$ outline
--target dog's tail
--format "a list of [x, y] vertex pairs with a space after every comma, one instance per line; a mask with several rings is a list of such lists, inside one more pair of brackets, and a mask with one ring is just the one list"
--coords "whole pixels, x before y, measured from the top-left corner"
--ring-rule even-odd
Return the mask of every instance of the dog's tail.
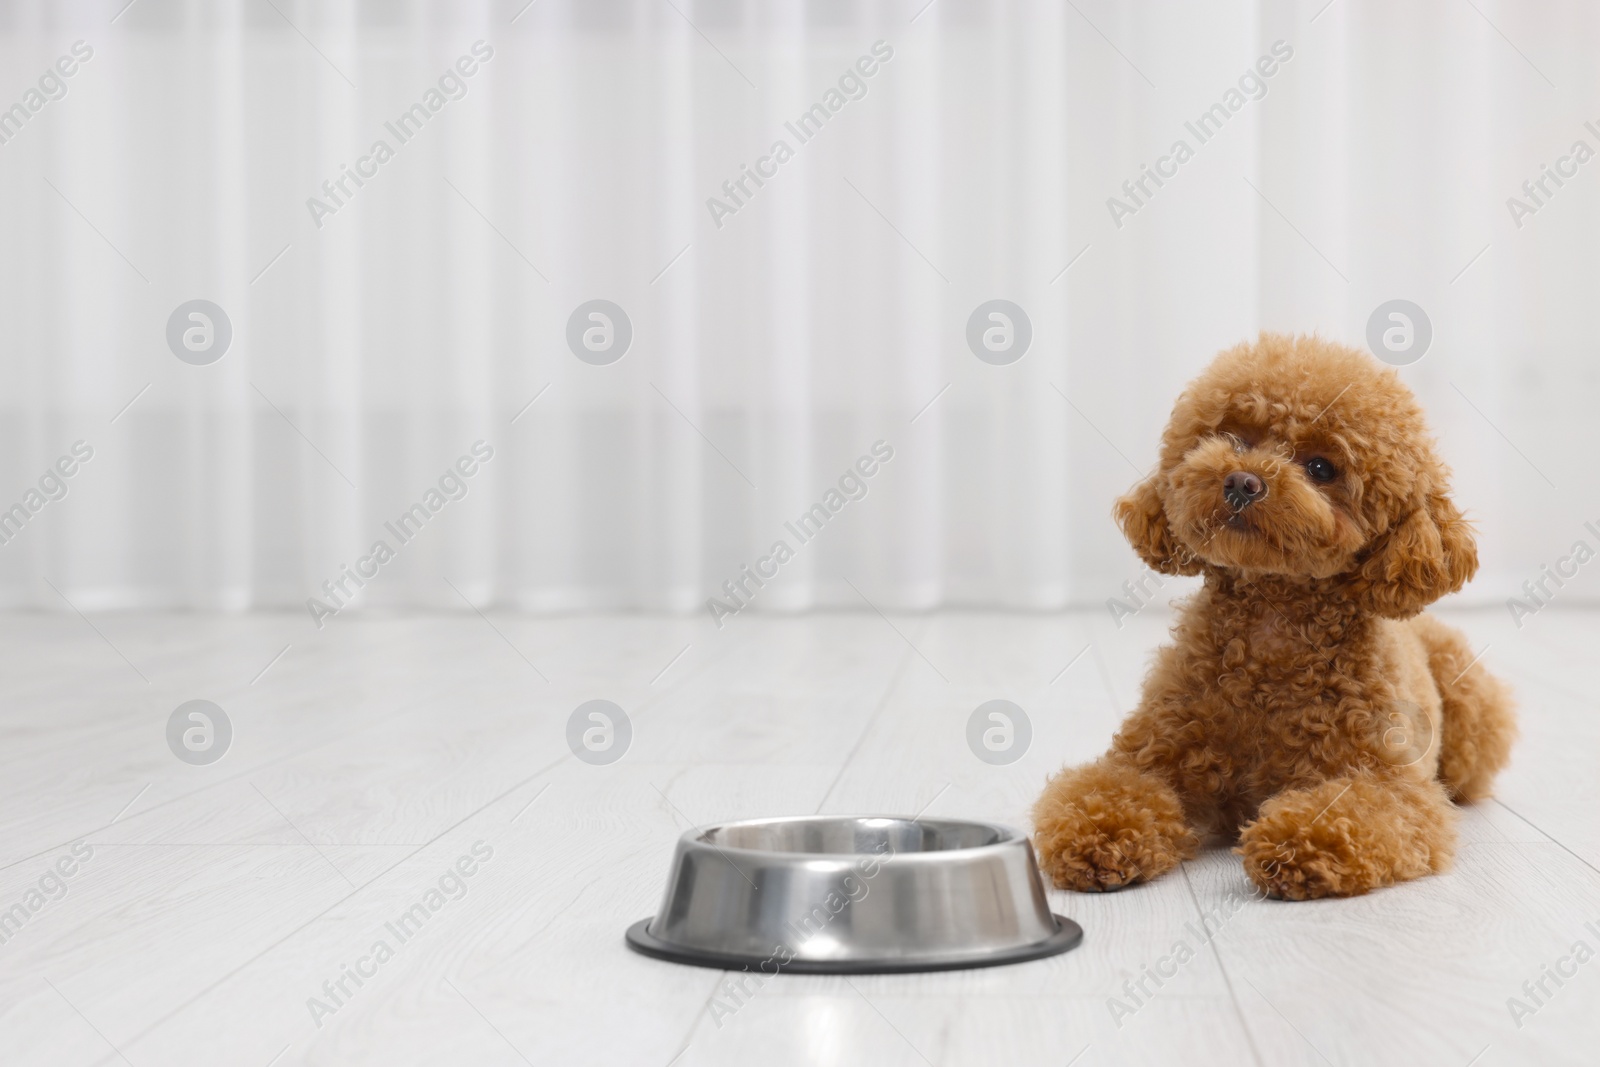
[[1490, 795], [1493, 777], [1506, 765], [1517, 732], [1513, 701], [1509, 687], [1476, 661], [1465, 635], [1425, 613], [1412, 619], [1410, 623], [1426, 648], [1430, 671], [1442, 697], [1442, 724], [1438, 776], [1455, 801], [1473, 801]]

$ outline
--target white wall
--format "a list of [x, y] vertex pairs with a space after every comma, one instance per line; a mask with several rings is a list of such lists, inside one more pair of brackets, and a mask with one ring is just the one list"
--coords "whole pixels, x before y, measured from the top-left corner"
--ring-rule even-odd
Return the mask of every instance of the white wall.
[[[1578, 2], [1531, 12], [1506, 4], [1078, 4], [618, 3], [370, 4], [153, 1], [59, 4], [0, 3], [0, 106], [9, 106], [80, 39], [94, 54], [0, 151], [0, 506], [16, 502], [77, 439], [95, 454], [0, 552], [0, 602], [66, 610], [135, 605], [299, 606], [382, 537], [398, 550], [354, 604], [460, 606], [460, 596], [541, 610], [644, 606], [693, 610], [769, 547], [877, 439], [895, 456], [756, 599], [756, 606], [1100, 603], [1140, 571], [1109, 520], [1110, 502], [1149, 466], [1171, 399], [1212, 353], [1262, 328], [1313, 331], [1361, 345], [1370, 311], [1395, 296], [1423, 305], [1436, 334], [1426, 357], [1401, 371], [1426, 402], [1481, 535], [1484, 570], [1468, 597], [1499, 603], [1600, 519], [1590, 422], [1600, 388], [1593, 338], [1600, 161], [1587, 165], [1518, 229], [1505, 200], [1600, 122], [1594, 55], [1600, 12]], [[1106, 199], [1158, 157], [1278, 39], [1294, 56], [1137, 214], [1114, 225]], [[571, 311], [598, 296], [624, 307], [635, 332], [626, 357], [606, 367], [580, 362], [563, 339]], [[970, 312], [993, 297], [1015, 301], [1033, 322], [1032, 348], [1009, 367], [980, 363], [963, 336]], [[207, 367], [179, 362], [163, 336], [173, 309], [194, 297], [215, 301], [232, 321], [230, 350]], [[479, 439], [495, 454], [410, 545], [384, 529]], [[785, 128], [880, 39], [894, 50], [866, 87], [803, 146]], [[408, 144], [384, 129], [481, 39], [494, 54]], [[781, 137], [796, 156], [719, 228], [705, 202]], [[306, 201], [382, 137], [396, 156], [318, 228]], [[1562, 595], [1577, 600], [1600, 589], [1586, 571]]]

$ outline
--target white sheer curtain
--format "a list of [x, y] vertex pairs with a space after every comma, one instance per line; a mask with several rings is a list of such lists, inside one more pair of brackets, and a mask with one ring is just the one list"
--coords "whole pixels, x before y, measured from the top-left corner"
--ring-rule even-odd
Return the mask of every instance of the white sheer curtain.
[[[1600, 388], [1592, 326], [1599, 163], [1586, 164], [1518, 228], [1505, 201], [1590, 131], [1600, 13], [1578, 2], [1530, 12], [1505, 4], [1400, 6], [1363, 2], [1210, 5], [686, 2], [337, 3], [174, 0], [65, 4], [0, 3], [0, 106], [22, 105], [0, 145], [0, 507], [23, 506], [0, 550], [0, 601], [39, 607], [387, 605], [701, 609], [748, 565], [777, 575], [743, 593], [758, 611], [831, 604], [1053, 606], [1101, 603], [1140, 571], [1109, 520], [1109, 503], [1147, 467], [1172, 397], [1211, 354], [1262, 328], [1312, 331], [1362, 345], [1369, 312], [1392, 297], [1417, 301], [1434, 323], [1432, 350], [1403, 373], [1427, 403], [1483, 541], [1478, 600], [1504, 599], [1600, 518], [1586, 444]], [[623, 308], [633, 333], [625, 356], [604, 366], [578, 359], [565, 339], [573, 311], [598, 298]], [[1024, 308], [1033, 338], [1020, 361], [993, 366], [968, 349], [968, 317], [995, 298]], [[223, 308], [233, 337], [221, 360], [191, 366], [168, 347], [168, 317], [195, 298]], [[1117, 219], [1107, 205], [1182, 138], [1194, 154]], [[807, 542], [788, 529], [844, 478], [837, 513]], [[1241, 105], [1204, 144], [1186, 127], [1239, 86]], [[94, 453], [67, 478], [46, 474], [79, 440]], [[420, 502], [428, 522], [406, 541], [386, 527]], [[828, 120], [803, 142], [789, 127], [820, 102]], [[846, 474], [881, 441], [894, 457], [858, 479]], [[419, 102], [428, 116], [403, 141], [388, 127]], [[1293, 56], [1241, 83], [1280, 40]], [[761, 564], [783, 540], [793, 558]], [[762, 164], [782, 139], [793, 157]]]

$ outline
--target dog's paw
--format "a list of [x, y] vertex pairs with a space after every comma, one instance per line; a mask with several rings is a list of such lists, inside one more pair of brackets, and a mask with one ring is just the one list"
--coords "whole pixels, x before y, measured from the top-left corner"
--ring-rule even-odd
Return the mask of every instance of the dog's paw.
[[1087, 826], [1048, 838], [1036, 835], [1041, 871], [1057, 888], [1085, 892], [1102, 892], [1118, 890], [1136, 882], [1146, 880], [1167, 867], [1155, 868], [1149, 856], [1143, 866], [1132, 857], [1136, 847], [1132, 841], [1119, 841], [1116, 837]]
[[1247, 829], [1236, 852], [1242, 854], [1247, 877], [1264, 895], [1278, 899], [1296, 901], [1348, 895], [1365, 890], [1356, 888], [1348, 875], [1346, 862], [1334, 852], [1311, 847], [1304, 842], [1270, 841], [1262, 834], [1251, 835]]
[[1446, 867], [1454, 843], [1453, 814], [1439, 784], [1343, 777], [1310, 788], [1287, 791], [1263, 803], [1257, 818], [1242, 830], [1236, 852], [1242, 856], [1247, 876], [1267, 895], [1291, 901], [1358, 895]]
[[1359, 835], [1342, 810], [1330, 810], [1335, 799], [1353, 800], [1345, 786], [1337, 783], [1312, 789], [1283, 793], [1264, 804], [1256, 820], [1243, 828], [1235, 852], [1242, 857], [1246, 875], [1260, 891], [1270, 897], [1287, 900], [1303, 900], [1359, 894], [1372, 887], [1372, 880], [1360, 857]]
[[1129, 767], [1103, 761], [1063, 772], [1050, 782], [1034, 809], [1034, 842], [1041, 870], [1057, 888], [1093, 892], [1110, 891], [1150, 879], [1173, 868], [1195, 848], [1195, 838], [1185, 821], [1181, 804], [1169, 785]]

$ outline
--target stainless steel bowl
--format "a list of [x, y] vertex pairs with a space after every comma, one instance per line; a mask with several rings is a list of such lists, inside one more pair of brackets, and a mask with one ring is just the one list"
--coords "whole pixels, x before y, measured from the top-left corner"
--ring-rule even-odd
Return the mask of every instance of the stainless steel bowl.
[[1065, 952], [1082, 941], [1079, 925], [1051, 913], [1027, 837], [1003, 825], [940, 819], [817, 816], [733, 822], [686, 832], [679, 840], [660, 912], [627, 930], [627, 944], [645, 955], [687, 964], [767, 973], [870, 973], [945, 970], [1021, 962]]

